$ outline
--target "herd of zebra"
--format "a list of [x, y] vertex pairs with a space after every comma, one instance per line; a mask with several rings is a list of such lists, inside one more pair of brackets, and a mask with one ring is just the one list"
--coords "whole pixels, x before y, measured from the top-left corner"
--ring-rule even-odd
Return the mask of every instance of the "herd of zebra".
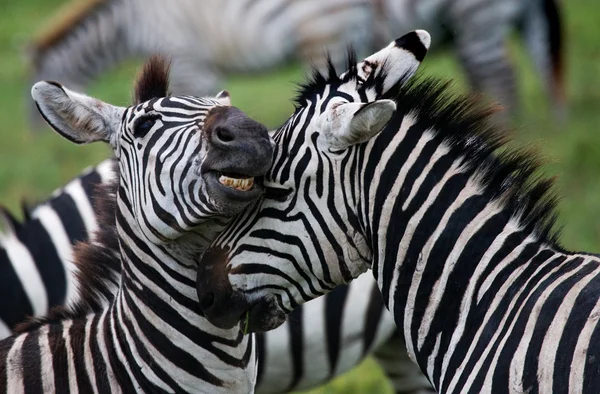
[[519, 32], [538, 75], [558, 115], [565, 113], [562, 25], [559, 0], [294, 0], [202, 0], [200, 7], [197, 0], [172, 0], [166, 3], [159, 0], [84, 0], [77, 2], [67, 2], [64, 9], [57, 13], [56, 21], [40, 32], [27, 49], [34, 80], [57, 80], [76, 90], [81, 90], [91, 81], [125, 60], [136, 57], [147, 57], [159, 50], [172, 60], [172, 93], [178, 94], [206, 95], [215, 93], [226, 75], [233, 73], [257, 73], [295, 59], [307, 63], [324, 65], [324, 47], [337, 66], [343, 66], [347, 46], [351, 45], [360, 57], [381, 47], [390, 40], [412, 30], [424, 29], [433, 34], [435, 48], [446, 42], [452, 45], [469, 82], [475, 88], [493, 95], [512, 113], [518, 110], [518, 91], [516, 73], [510, 59], [509, 39], [515, 27]]
[[[481, 48], [492, 42], [502, 48], [508, 28], [504, 23], [493, 38], [478, 33], [494, 31], [491, 21], [532, 22], [521, 26], [559, 108], [562, 103], [558, 12], [554, 0], [493, 2], [488, 9], [475, 0], [413, 2], [373, 1], [307, 6], [311, 13], [301, 14], [276, 2], [206, 2], [206, 19], [190, 21], [192, 3], [168, 9], [127, 0], [94, 2], [73, 14], [70, 28], [62, 27], [36, 43], [34, 59], [41, 78], [64, 71], [56, 78], [78, 88], [100, 72], [129, 54], [150, 54], [151, 40], [174, 39], [163, 43], [167, 57], [151, 55], [137, 78], [133, 105], [117, 107], [53, 82], [36, 82], [31, 91], [38, 112], [57, 133], [74, 143], [106, 142], [115, 156], [88, 170], [33, 208], [25, 208], [22, 223], [5, 210], [0, 215], [4, 229], [0, 236], [1, 295], [10, 300], [0, 310], [0, 392], [206, 392], [285, 392], [317, 386], [352, 368], [369, 354], [376, 356], [397, 393], [523, 393], [542, 392], [597, 393], [600, 376], [595, 347], [600, 331], [600, 258], [594, 254], [568, 252], [555, 234], [552, 181], [537, 177], [538, 163], [530, 152], [506, 148], [505, 129], [492, 119], [498, 108], [482, 105], [475, 95], [455, 96], [443, 80], [415, 75], [432, 42], [424, 29], [408, 33], [360, 61], [352, 50], [343, 66], [339, 48], [314, 68], [311, 80], [300, 86], [294, 113], [273, 132], [234, 107], [226, 90], [206, 98], [228, 67], [246, 70], [266, 67], [294, 54], [311, 54], [326, 41], [345, 34], [361, 55], [390, 34], [384, 15], [393, 27], [409, 15], [444, 15], [473, 84], [515, 104], [512, 70], [504, 74], [504, 51]], [[216, 48], [189, 47], [208, 23], [219, 38], [204, 41]], [[143, 23], [131, 24], [133, 16], [144, 22], [166, 17], [164, 29], [177, 26], [172, 36]], [[352, 18], [353, 23], [326, 23], [315, 16]], [[285, 25], [297, 42], [268, 30]], [[256, 58], [257, 45], [266, 45], [275, 52]], [[130, 8], [156, 13], [140, 19]], [[216, 28], [215, 14], [231, 19]], [[296, 24], [282, 22], [287, 13], [294, 13]], [[265, 37], [255, 36], [256, 25], [264, 28]], [[335, 24], [349, 31], [328, 31]], [[185, 58], [195, 52], [206, 58]], [[520, 18], [526, 10], [536, 17]]]

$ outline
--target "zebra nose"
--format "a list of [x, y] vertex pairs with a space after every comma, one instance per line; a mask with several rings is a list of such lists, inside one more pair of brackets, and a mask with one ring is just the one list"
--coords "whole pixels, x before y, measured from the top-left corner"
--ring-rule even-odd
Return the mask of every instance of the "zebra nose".
[[233, 142], [235, 142], [235, 135], [231, 129], [225, 125], [220, 125], [215, 128], [213, 134], [213, 138], [212, 140], [213, 144], [224, 146], [230, 145]]

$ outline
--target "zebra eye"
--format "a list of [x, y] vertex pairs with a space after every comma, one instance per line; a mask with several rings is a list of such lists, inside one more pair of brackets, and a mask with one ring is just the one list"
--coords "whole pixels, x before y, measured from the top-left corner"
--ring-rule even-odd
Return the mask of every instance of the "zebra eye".
[[292, 190], [288, 188], [282, 188], [266, 187], [264, 197], [268, 199], [271, 199], [282, 202], [286, 200], [290, 195], [292, 192]]
[[155, 123], [159, 119], [159, 115], [151, 115], [149, 116], [144, 116], [137, 119], [134, 125], [133, 135], [137, 138], [142, 138], [151, 130]]

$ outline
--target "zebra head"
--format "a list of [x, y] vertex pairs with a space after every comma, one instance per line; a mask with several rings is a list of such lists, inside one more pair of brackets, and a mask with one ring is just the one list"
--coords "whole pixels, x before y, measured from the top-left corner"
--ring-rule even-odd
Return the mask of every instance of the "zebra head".
[[214, 216], [230, 216], [239, 212], [263, 193], [262, 177], [271, 165], [273, 145], [264, 126], [248, 117], [240, 110], [231, 106], [228, 92], [222, 92], [213, 98], [168, 95], [168, 64], [162, 57], [154, 56], [145, 66], [137, 82], [135, 92], [135, 105], [126, 108], [112, 105], [70, 90], [55, 82], [37, 82], [32, 89], [32, 95], [41, 114], [53, 129], [66, 138], [78, 144], [102, 141], [110, 144], [119, 163], [120, 175], [119, 195], [135, 218], [144, 235], [151, 241], [159, 244], [174, 240]]
[[276, 142], [273, 164], [266, 176], [267, 191], [263, 200], [236, 218], [217, 238], [200, 262], [197, 287], [200, 302], [206, 317], [216, 326], [227, 328], [244, 318], [251, 332], [273, 329], [284, 321], [286, 315], [299, 304], [324, 294], [340, 284], [349, 282], [368, 268], [369, 253], [360, 219], [362, 202], [358, 200], [361, 176], [356, 172], [369, 144], [364, 144], [382, 131], [395, 112], [396, 102], [385, 98], [388, 91], [401, 87], [416, 71], [429, 48], [430, 38], [426, 31], [415, 31], [400, 38], [358, 64], [350, 55], [349, 70], [339, 77], [331, 65], [327, 76], [316, 73], [311, 81], [302, 87], [294, 115], [273, 135]]

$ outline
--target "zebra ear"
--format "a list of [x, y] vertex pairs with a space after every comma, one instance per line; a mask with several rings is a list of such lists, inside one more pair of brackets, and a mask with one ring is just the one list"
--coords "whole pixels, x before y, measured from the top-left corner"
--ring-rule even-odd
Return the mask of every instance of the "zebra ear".
[[116, 135], [123, 113], [126, 109], [111, 105], [85, 95], [70, 91], [57, 82], [37, 82], [33, 87], [31, 93], [38, 109], [45, 120], [55, 131], [71, 141], [79, 144], [100, 141], [110, 142], [115, 140]]
[[221, 103], [221, 105], [226, 106], [231, 106], [231, 98], [229, 92], [225, 90], [223, 90], [216, 95], [215, 99]]
[[324, 113], [325, 118], [321, 118], [321, 129], [325, 136], [327, 142], [328, 148], [335, 150], [341, 150], [353, 145], [365, 142], [372, 138], [383, 130], [394, 114], [396, 107], [395, 101], [389, 100], [378, 100], [368, 103], [360, 103], [356, 102], [341, 104]]
[[365, 80], [382, 75], [384, 79], [383, 84], [383, 93], [387, 92], [390, 88], [400, 82], [406, 81], [414, 75], [428, 51], [431, 41], [429, 33], [424, 30], [416, 30], [401, 37], [392, 42], [385, 48], [373, 54], [357, 65], [358, 76]]

